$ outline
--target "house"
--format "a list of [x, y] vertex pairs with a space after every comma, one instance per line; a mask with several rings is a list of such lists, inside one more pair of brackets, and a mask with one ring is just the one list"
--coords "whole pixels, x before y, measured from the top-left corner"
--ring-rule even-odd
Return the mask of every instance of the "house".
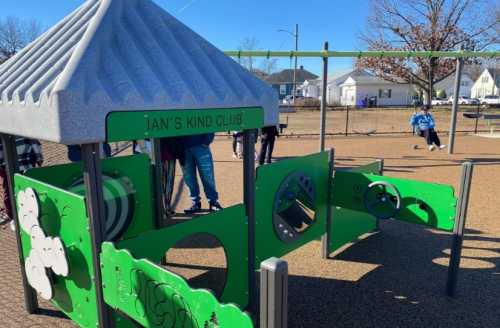
[[377, 106], [405, 106], [410, 104], [412, 96], [414, 92], [413, 88], [410, 84], [404, 83], [398, 83], [385, 80], [375, 76], [367, 72], [363, 72], [363, 74], [352, 74], [347, 78], [345, 82], [340, 85], [341, 91], [341, 105], [350, 106], [360, 105], [364, 99], [374, 99]]
[[[287, 95], [291, 95], [293, 92], [294, 69], [285, 69], [280, 72], [269, 75], [265, 80], [267, 83], [271, 84], [272, 87], [278, 91], [280, 99], [284, 99]], [[307, 80], [314, 80], [318, 78], [318, 76], [304, 69], [301, 65], [300, 67], [296, 72], [296, 82], [297, 88]]]
[[[439, 82], [434, 85], [434, 89], [437, 93], [444, 92], [446, 98], [454, 95], [455, 77], [454, 73], [443, 80]], [[474, 84], [474, 82], [469, 74], [464, 72], [462, 73], [460, 89], [459, 96], [471, 97], [472, 88]]]
[[[327, 93], [327, 101], [328, 105], [332, 106], [341, 104], [341, 90], [340, 86], [351, 76], [371, 75], [367, 71], [361, 70], [346, 70], [340, 71], [328, 76]], [[302, 91], [302, 95], [305, 97], [321, 98], [322, 94], [322, 87], [323, 83], [321, 78], [314, 80], [307, 80], [298, 88]]]
[[489, 95], [500, 95], [500, 69], [493, 69], [489, 68], [485, 69], [474, 84], [471, 91], [471, 96], [474, 98], [482, 98]]

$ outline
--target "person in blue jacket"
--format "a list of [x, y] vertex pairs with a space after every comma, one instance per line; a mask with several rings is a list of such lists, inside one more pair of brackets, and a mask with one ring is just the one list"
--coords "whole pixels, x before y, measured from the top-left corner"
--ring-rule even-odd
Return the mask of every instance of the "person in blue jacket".
[[425, 105], [421, 107], [421, 112], [412, 116], [410, 122], [411, 125], [417, 128], [418, 133], [420, 136], [425, 138], [429, 149], [431, 151], [435, 150], [437, 146], [438, 149], [443, 149], [447, 146], [441, 144], [438, 134], [435, 130], [436, 125], [433, 116], [429, 112], [429, 106]]
[[209, 211], [216, 211], [223, 210], [218, 200], [218, 194], [216, 188], [213, 159], [210, 146], [214, 139], [214, 134], [199, 134], [180, 138], [180, 142], [183, 150], [183, 156], [179, 160], [182, 168], [184, 180], [190, 192], [190, 197], [192, 201], [192, 206], [184, 211], [187, 214], [194, 214], [202, 210], [199, 185], [198, 186], [197, 173], [198, 170], [206, 196], [209, 202]]

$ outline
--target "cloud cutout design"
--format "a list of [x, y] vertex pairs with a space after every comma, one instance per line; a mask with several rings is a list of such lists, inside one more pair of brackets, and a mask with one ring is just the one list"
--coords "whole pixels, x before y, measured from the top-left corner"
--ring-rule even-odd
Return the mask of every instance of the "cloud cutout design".
[[32, 251], [26, 259], [25, 264], [25, 269], [28, 282], [39, 294], [42, 298], [46, 300], [50, 300], [53, 298], [54, 294], [52, 283], [40, 258], [39, 257], [37, 252]]
[[39, 293], [41, 297], [47, 300], [52, 300], [54, 293], [52, 283], [48, 274], [47, 269], [51, 269], [57, 276], [67, 277], [69, 274], [69, 266], [64, 245], [62, 241], [59, 237], [47, 237], [39, 222], [40, 210], [39, 199], [35, 190], [31, 188], [27, 188], [19, 192], [17, 197], [18, 203], [18, 210], [20, 226], [30, 237], [31, 245], [31, 250], [29, 255], [25, 261], [25, 268], [28, 281], [31, 286]]
[[39, 219], [40, 211], [39, 206], [39, 202], [38, 197], [35, 191], [31, 188], [26, 188], [25, 190], [21, 190], [17, 195], [18, 205], [18, 214], [19, 220], [21, 227], [25, 232], [29, 234], [33, 226], [40, 226]]

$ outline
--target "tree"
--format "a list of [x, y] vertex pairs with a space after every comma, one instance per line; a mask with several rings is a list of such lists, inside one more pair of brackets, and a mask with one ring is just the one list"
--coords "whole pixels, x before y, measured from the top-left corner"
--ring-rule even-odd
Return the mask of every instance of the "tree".
[[[238, 48], [239, 51], [254, 51], [258, 49], [258, 40], [254, 37], [246, 37], [246, 38], [242, 40]], [[244, 57], [239, 57], [238, 60], [240, 64], [250, 71], [254, 71], [253, 70], [255, 66], [255, 58], [251, 56], [248, 56]]]
[[[453, 51], [461, 47], [465, 50], [474, 50], [481, 51], [492, 45], [497, 45], [500, 41], [498, 31], [500, 23], [500, 5], [493, 0], [372, 0], [370, 15], [365, 33], [361, 34], [360, 39], [367, 44], [369, 50], [439, 51]], [[427, 94], [427, 104], [431, 104], [433, 85], [453, 74], [456, 68], [456, 60], [449, 58], [383, 58], [362, 58], [357, 61], [357, 67], [371, 71], [381, 78], [398, 83], [410, 83], [418, 87]], [[474, 59], [467, 59], [467, 64], [473, 63]]]
[[0, 20], [0, 64], [14, 55], [37, 37], [42, 32], [41, 24], [35, 20], [24, 20], [14, 17], [7, 17]]

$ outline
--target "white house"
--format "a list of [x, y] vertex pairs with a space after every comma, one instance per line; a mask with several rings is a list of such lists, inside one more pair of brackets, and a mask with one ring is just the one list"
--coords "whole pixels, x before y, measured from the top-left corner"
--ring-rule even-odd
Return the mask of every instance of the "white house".
[[360, 105], [364, 98], [369, 98], [376, 97], [376, 106], [405, 106], [410, 104], [413, 92], [411, 84], [390, 82], [370, 74], [364, 75], [350, 75], [347, 79], [340, 87], [342, 91], [341, 98], [341, 105], [348, 106]]
[[[454, 96], [455, 74], [452, 74], [445, 79], [439, 82], [434, 85], [434, 90], [439, 91], [444, 91], [447, 97]], [[460, 89], [459, 96], [464, 96], [471, 97], [471, 93], [474, 82], [470, 76], [470, 75], [466, 73], [462, 73]]]
[[[343, 70], [328, 76], [327, 93], [327, 101], [328, 105], [341, 105], [341, 94], [342, 96], [341, 85], [351, 76], [370, 76], [369, 72], [362, 70], [354, 70]], [[317, 78], [319, 79], [305, 81], [303, 85], [300, 88], [304, 97], [321, 98], [322, 94], [322, 78]]]
[[485, 96], [492, 95], [500, 95], [500, 69], [485, 69], [474, 84], [471, 91], [471, 96], [474, 98], [481, 98]]

